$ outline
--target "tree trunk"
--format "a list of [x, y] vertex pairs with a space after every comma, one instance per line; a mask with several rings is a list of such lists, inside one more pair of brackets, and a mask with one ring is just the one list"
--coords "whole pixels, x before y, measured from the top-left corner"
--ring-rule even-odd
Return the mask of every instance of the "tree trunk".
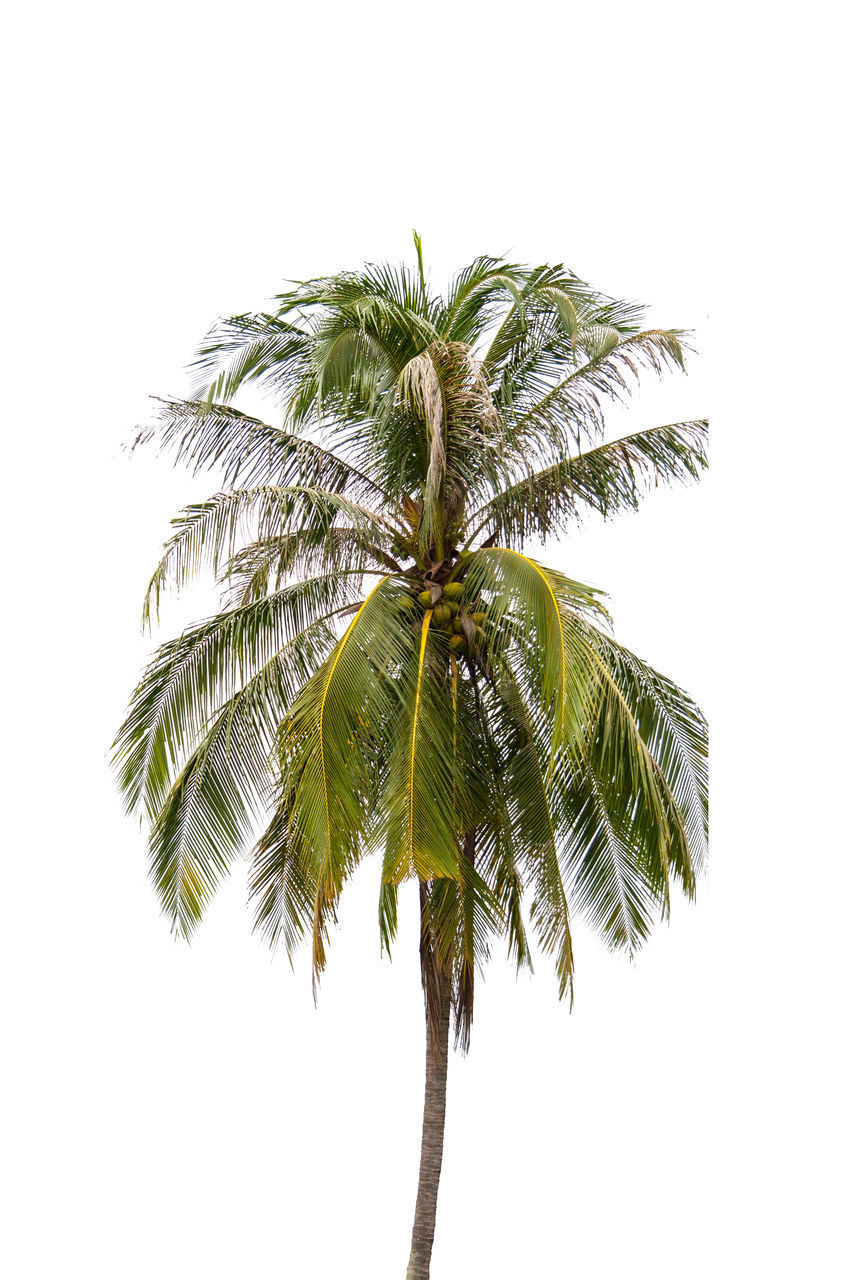
[[448, 1038], [451, 1001], [451, 982], [448, 976], [436, 971], [434, 1020], [430, 1016], [429, 1006], [426, 1015], [426, 1076], [420, 1169], [410, 1258], [405, 1280], [429, 1280], [431, 1256], [434, 1238], [437, 1198], [443, 1151], [448, 1055]]

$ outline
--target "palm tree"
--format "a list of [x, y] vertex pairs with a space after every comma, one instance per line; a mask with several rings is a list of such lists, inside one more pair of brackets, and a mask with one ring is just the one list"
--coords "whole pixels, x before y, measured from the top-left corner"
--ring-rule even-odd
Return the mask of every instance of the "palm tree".
[[[399, 886], [415, 881], [420, 898], [420, 962], [426, 1010], [426, 1085], [420, 1174], [408, 1278], [429, 1276], [443, 1142], [449, 1029], [464, 1052], [470, 1040], [475, 980], [496, 939], [503, 939], [518, 969], [530, 965], [533, 944], [554, 959], [560, 996], [572, 995], [571, 909], [587, 920], [610, 946], [634, 953], [668, 909], [673, 884], [692, 897], [706, 851], [706, 727], [700, 711], [683, 691], [612, 639], [602, 595], [527, 556], [527, 542], [567, 530], [590, 508], [604, 516], [635, 506], [648, 485], [695, 478], [705, 466], [706, 422], [679, 422], [604, 443], [603, 403], [623, 396], [641, 372], [683, 367], [684, 334], [643, 327], [641, 307], [603, 296], [561, 266], [524, 267], [482, 256], [454, 277], [445, 298], [431, 291], [416, 234], [417, 268], [376, 265], [302, 283], [277, 297], [271, 313], [241, 315], [217, 324], [198, 354], [195, 399], [162, 401], [144, 440], [155, 437], [193, 470], [219, 468], [224, 489], [180, 512], [148, 588], [143, 615], [149, 624], [163, 588], [210, 570], [223, 586], [223, 610], [159, 647], [138, 686], [115, 744], [115, 761], [128, 809], [141, 811], [150, 825], [151, 879], [174, 931], [188, 939], [225, 873], [248, 847], [255, 929], [291, 957], [304, 938], [311, 946], [314, 984], [320, 977], [342, 887], [365, 855], [380, 861], [378, 916], [382, 948], [394, 944]], [[280, 425], [268, 425], [231, 407], [237, 389], [253, 382], [274, 396]]]

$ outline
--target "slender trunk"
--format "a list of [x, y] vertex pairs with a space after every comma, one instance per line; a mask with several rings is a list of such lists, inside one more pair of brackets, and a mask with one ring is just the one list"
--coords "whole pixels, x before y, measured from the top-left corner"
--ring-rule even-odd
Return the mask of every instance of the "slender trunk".
[[406, 1280], [429, 1280], [431, 1256], [435, 1230], [436, 1208], [444, 1139], [449, 1023], [451, 1003], [451, 982], [448, 976], [438, 971], [436, 966], [433, 990], [434, 1006], [431, 1018], [428, 997], [426, 1019], [426, 1078], [420, 1168], [410, 1256]]

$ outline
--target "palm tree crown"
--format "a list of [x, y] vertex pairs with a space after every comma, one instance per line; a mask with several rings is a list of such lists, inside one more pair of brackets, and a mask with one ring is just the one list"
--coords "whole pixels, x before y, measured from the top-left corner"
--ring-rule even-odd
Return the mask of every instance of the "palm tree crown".
[[[223, 585], [223, 610], [160, 647], [137, 688], [114, 748], [126, 802], [150, 821], [151, 879], [176, 932], [189, 936], [222, 878], [248, 845], [255, 927], [290, 954], [307, 938], [319, 976], [342, 887], [365, 854], [379, 856], [379, 923], [383, 947], [394, 942], [399, 885], [419, 881], [423, 924], [421, 953], [428, 1014], [435, 1024], [445, 982], [462, 1047], [470, 1037], [474, 976], [496, 938], [504, 938], [518, 967], [530, 964], [532, 940], [555, 960], [561, 995], [572, 990], [571, 910], [586, 918], [610, 946], [635, 951], [668, 904], [673, 883], [692, 896], [706, 848], [705, 722], [683, 691], [613, 640], [601, 594], [535, 561], [524, 548], [565, 529], [589, 508], [604, 515], [634, 506], [650, 484], [695, 478], [705, 465], [705, 422], [680, 422], [604, 443], [603, 404], [626, 393], [640, 373], [683, 367], [684, 334], [644, 327], [641, 307], [603, 296], [561, 266], [523, 267], [483, 256], [458, 274], [443, 298], [428, 287], [417, 237], [417, 268], [377, 265], [299, 284], [277, 297], [271, 313], [239, 315], [216, 326], [198, 355], [196, 399], [161, 401], [154, 434], [192, 469], [219, 468], [224, 488], [178, 515], [145, 599], [147, 621], [163, 588], [210, 570]], [[254, 381], [277, 402], [278, 425], [268, 425], [231, 407], [236, 392]]]

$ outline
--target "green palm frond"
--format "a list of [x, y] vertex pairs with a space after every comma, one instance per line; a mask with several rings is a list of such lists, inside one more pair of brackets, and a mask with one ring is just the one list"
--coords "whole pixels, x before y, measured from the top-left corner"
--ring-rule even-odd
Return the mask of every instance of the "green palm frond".
[[496, 547], [478, 550], [466, 564], [465, 584], [474, 596], [482, 598], [494, 637], [493, 645], [514, 647], [531, 688], [536, 690], [538, 705], [549, 713], [553, 726], [552, 741], [555, 752], [565, 740], [577, 737], [589, 718], [597, 680], [588, 641], [577, 624], [584, 615], [608, 617], [597, 591], [546, 568], [513, 549]]
[[448, 670], [448, 650], [442, 651], [446, 639], [430, 629], [432, 611], [428, 609], [396, 676], [401, 704], [398, 733], [394, 739], [383, 807], [387, 815], [383, 879], [396, 884], [414, 874], [424, 881], [436, 877], [455, 877], [458, 870], [458, 848], [453, 801], [458, 803], [463, 784], [454, 752], [454, 710]]
[[376, 309], [363, 307], [354, 312], [338, 313], [326, 319], [318, 329], [315, 355], [316, 367], [312, 380], [303, 386], [300, 405], [315, 408], [320, 416], [341, 404], [345, 410], [351, 406], [375, 411], [390, 394], [400, 369], [401, 355], [383, 341], [381, 326], [376, 324]]
[[251, 605], [213, 617], [158, 648], [133, 695], [128, 712], [113, 745], [113, 758], [129, 812], [143, 806], [150, 819], [155, 820], [183, 754], [192, 747], [210, 719], [244, 684], [279, 658], [286, 663], [281, 672], [286, 699], [291, 699], [335, 642], [331, 621], [348, 607], [352, 599], [351, 579], [338, 573], [296, 584]]
[[511, 310], [523, 309], [523, 296], [524, 274], [521, 268], [487, 256], [478, 258], [457, 274], [452, 283], [440, 322], [442, 333], [446, 340], [472, 344], [482, 337], [497, 321], [503, 308], [508, 305]]
[[547, 723], [542, 715], [536, 720], [510, 670], [502, 670], [497, 683], [497, 696], [490, 706], [491, 734], [503, 743], [503, 767], [501, 772], [510, 813], [513, 848], [521, 881], [531, 890], [530, 920], [539, 945], [546, 954], [554, 956], [560, 995], [571, 994], [574, 964], [569, 909], [560, 863], [554, 797], [553, 771], [549, 767]]
[[[613, 318], [609, 306], [612, 300], [606, 299], [561, 265], [553, 266], [543, 265], [529, 271], [524, 282], [519, 305], [510, 308], [494, 333], [484, 357], [484, 369], [488, 376], [500, 379], [504, 385], [517, 381], [521, 368], [531, 369], [541, 367], [576, 338], [582, 317], [590, 317], [596, 307], [606, 306], [608, 317]], [[626, 325], [635, 320], [635, 314], [632, 308], [629, 315], [623, 315], [622, 322]]]
[[302, 487], [263, 486], [257, 488], [217, 493], [206, 501], [188, 506], [172, 522], [175, 531], [164, 545], [164, 552], [150, 580], [143, 605], [143, 625], [150, 625], [152, 609], [157, 612], [161, 592], [171, 579], [177, 590], [205, 570], [214, 575], [226, 568], [235, 554], [238, 542], [253, 534], [257, 541], [287, 534], [300, 535], [305, 546], [322, 545], [339, 519], [359, 532], [367, 546], [379, 546], [396, 536], [396, 528], [380, 516], [337, 493]]
[[211, 700], [209, 682], [216, 679], [215, 660], [222, 655], [205, 651], [206, 669], [202, 672], [197, 664], [168, 686], [168, 714], [170, 733], [164, 733], [167, 697], [149, 727], [148, 737], [135, 745], [151, 753], [152, 766], [169, 746], [173, 763], [179, 750], [203, 734], [166, 794], [167, 769], [151, 770], [143, 798], [153, 818], [149, 843], [151, 878], [164, 911], [178, 935], [189, 938], [219, 882], [236, 856], [244, 851], [251, 832], [266, 808], [274, 777], [270, 766], [276, 726], [281, 723], [300, 685], [308, 679], [321, 654], [335, 640], [325, 620], [309, 626], [274, 653], [237, 692], [220, 705], [220, 709], [202, 726], [205, 704]]
[[224, 565], [219, 578], [232, 607], [250, 604], [270, 593], [280, 591], [291, 577], [307, 574], [322, 575], [323, 570], [354, 576], [373, 570], [404, 575], [401, 566], [372, 536], [357, 528], [334, 526], [320, 537], [311, 531], [300, 533], [287, 533], [255, 540], [238, 549]]
[[524, 879], [521, 872], [507, 845], [505, 855], [497, 860], [493, 882], [493, 889], [498, 909], [504, 922], [507, 944], [507, 954], [515, 963], [517, 973], [526, 968], [533, 971], [532, 955], [528, 940], [523, 908]]
[[315, 889], [299, 835], [293, 824], [294, 798], [292, 789], [279, 799], [272, 820], [253, 850], [249, 881], [250, 899], [254, 904], [254, 927], [274, 951], [282, 942], [291, 964], [300, 942], [313, 928]]
[[656, 915], [668, 912], [671, 876], [675, 875], [691, 897], [707, 843], [706, 727], [700, 712], [686, 695], [608, 637], [588, 629], [591, 646], [597, 652], [601, 683], [601, 709], [581, 749], [566, 758], [558, 803], [562, 826], [571, 836], [563, 852], [565, 874], [571, 898], [611, 945], [635, 952], [648, 935]]
[[163, 910], [178, 935], [187, 939], [199, 921], [217, 886], [247, 842], [254, 821], [262, 808], [265, 784], [270, 783], [263, 731], [266, 719], [247, 712], [245, 699], [235, 699], [218, 715], [202, 741], [179, 772], [152, 825], [149, 839], [151, 879]]
[[311, 861], [310, 873], [315, 889], [313, 944], [315, 976], [324, 968], [328, 925], [344, 883], [360, 858], [375, 820], [376, 761], [389, 758], [402, 741], [398, 729], [400, 702], [397, 681], [411, 663], [414, 638], [405, 604], [411, 598], [385, 577], [369, 594], [327, 660], [294, 702], [280, 741], [287, 774], [294, 779], [293, 817]]
[[303, 373], [311, 358], [312, 345], [310, 333], [279, 316], [261, 313], [237, 316], [219, 321], [201, 347], [191, 368], [198, 396], [209, 401], [220, 400], [227, 402], [244, 383], [258, 382], [273, 390], [279, 389], [290, 378]]
[[[707, 856], [708, 840], [708, 726], [699, 708], [684, 691], [607, 635], [596, 633], [595, 638], [603, 660], [620, 692], [655, 765], [667, 802], [670, 825], [678, 831], [670, 849], [670, 865], [690, 896]], [[677, 814], [677, 821], [671, 817], [673, 808]]]
[[381, 879], [380, 884], [378, 914], [380, 933], [380, 942], [383, 953], [391, 954], [392, 946], [397, 934], [399, 885]]
[[[684, 368], [684, 333], [676, 330], [649, 330], [622, 337], [615, 327], [598, 323], [581, 328], [571, 349], [587, 356], [584, 362], [571, 361], [575, 366], [545, 391], [543, 381], [531, 377], [529, 372], [512, 387], [504, 379], [498, 404], [507, 422], [508, 439], [513, 449], [522, 454], [533, 448], [542, 451], [543, 443], [556, 454], [555, 461], [580, 449], [583, 442], [600, 438], [605, 429], [602, 401], [623, 399], [645, 368], [660, 375], [668, 369]], [[556, 365], [549, 351], [549, 370], [570, 361], [563, 355]]]
[[589, 767], [574, 773], [563, 797], [559, 817], [567, 836], [561, 859], [570, 902], [610, 947], [634, 954], [648, 937], [655, 921], [663, 913], [664, 901], [647, 870], [645, 849], [625, 818], [624, 807], [615, 813], [604, 795], [606, 780]]
[[698, 479], [707, 464], [707, 421], [696, 420], [658, 427], [630, 435], [566, 459], [528, 476], [495, 496], [470, 517], [475, 535], [490, 536], [519, 545], [535, 534], [543, 541], [551, 534], [565, 530], [572, 522], [580, 521], [588, 508], [606, 517], [621, 509], [637, 509], [642, 493], [661, 484]]
[[134, 446], [156, 441], [162, 450], [171, 452], [176, 462], [184, 462], [192, 473], [214, 468], [220, 469], [226, 487], [252, 487], [264, 484], [324, 489], [336, 493], [346, 493], [354, 500], [383, 506], [388, 497], [376, 482], [345, 460], [302, 435], [273, 426], [224, 404], [207, 401], [156, 398], [159, 406], [154, 422], [139, 431]]
[[151, 830], [149, 838], [151, 879], [165, 915], [178, 936], [188, 939], [199, 922], [217, 887], [228, 871], [247, 832], [248, 824], [242, 795], [234, 787], [223, 793], [218, 785], [222, 778], [222, 770], [207, 767], [209, 759], [220, 764], [221, 737], [213, 730], [210, 738], [195, 752], [179, 775]]

